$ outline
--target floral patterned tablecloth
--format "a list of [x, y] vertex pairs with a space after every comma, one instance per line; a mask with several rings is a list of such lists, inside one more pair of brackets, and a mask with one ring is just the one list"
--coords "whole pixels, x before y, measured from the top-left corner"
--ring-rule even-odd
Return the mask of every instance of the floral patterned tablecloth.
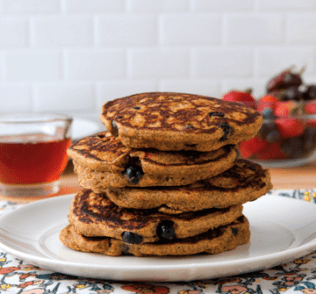
[[[189, 294], [212, 293], [230, 293], [234, 294], [245, 293], [316, 293], [316, 251], [302, 258], [297, 259], [289, 263], [280, 265], [270, 269], [237, 276], [188, 282], [160, 283], [148, 282], [144, 283], [130, 282], [122, 282], [106, 280], [98, 280], [72, 276], [56, 273], [39, 268], [25, 262], [5, 252], [0, 247], [0, 293], [28, 294], [87, 293], [147, 293], [168, 293]], [[291, 197], [300, 199], [311, 202], [316, 203], [316, 190], [276, 190], [269, 192], [283, 197]], [[0, 215], [10, 211], [24, 204], [20, 204], [16, 202], [0, 201]]]

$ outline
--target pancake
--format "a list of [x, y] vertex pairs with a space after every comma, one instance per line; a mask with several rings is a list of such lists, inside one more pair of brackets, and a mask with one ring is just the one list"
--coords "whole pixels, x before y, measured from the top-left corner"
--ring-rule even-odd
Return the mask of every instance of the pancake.
[[250, 182], [254, 181], [259, 177], [265, 177], [267, 170], [263, 169], [261, 165], [245, 159], [237, 159], [233, 167], [222, 173], [214, 177], [209, 178], [206, 182], [212, 186], [221, 187], [226, 189], [233, 188], [244, 185]]
[[253, 201], [269, 192], [272, 188], [271, 180], [269, 171], [261, 167], [260, 165], [247, 160], [239, 159], [233, 167], [224, 173], [210, 179], [190, 185], [178, 187], [161, 187], [139, 188], [126, 187], [122, 188], [108, 187], [102, 190], [112, 202], [122, 207], [138, 209], [146, 209], [159, 208], [160, 212], [175, 214], [190, 211], [198, 211], [203, 209], [220, 208], [246, 203], [248, 201]]
[[139, 150], [126, 147], [115, 137], [108, 132], [104, 132], [80, 140], [71, 146], [68, 150], [68, 154], [73, 160], [75, 166], [75, 170], [78, 175], [80, 184], [85, 187], [93, 189], [97, 192], [97, 187], [103, 187], [112, 186], [116, 187], [135, 186], [145, 187], [146, 186], [156, 186], [185, 185], [217, 175], [232, 167], [237, 157], [237, 152], [234, 145], [225, 146], [217, 150], [208, 152], [182, 151], [177, 152], [165, 151], [161, 151], [154, 149], [149, 149]]
[[202, 151], [209, 151], [216, 150], [225, 145], [234, 145], [242, 141], [248, 140], [254, 137], [259, 130], [263, 122], [261, 114], [255, 110], [244, 105], [223, 100], [199, 95], [165, 92], [153, 92], [137, 94], [113, 100], [105, 103], [102, 108], [100, 117], [101, 121], [114, 136], [118, 136], [121, 142], [126, 146], [139, 149], [146, 148], [152, 148], [169, 151], [189, 150]]
[[250, 242], [250, 236], [249, 223], [245, 216], [242, 216], [232, 223], [209, 231], [200, 235], [185, 239], [169, 241], [161, 241], [153, 243], [130, 244], [114, 238], [106, 237], [87, 237], [77, 232], [73, 226], [69, 225], [62, 230], [59, 236], [62, 243], [66, 246], [74, 250], [85, 252], [99, 253], [112, 256], [126, 255], [143, 256], [170, 256], [192, 255], [202, 253], [215, 254], [234, 249], [238, 246]]
[[90, 190], [83, 190], [75, 195], [69, 210], [68, 219], [78, 233], [87, 236], [104, 236], [111, 237], [122, 240], [129, 243], [144, 243], [155, 242], [161, 240], [166, 240], [183, 239], [204, 233], [211, 229], [231, 223], [242, 215], [242, 205], [234, 206], [223, 209], [210, 209], [201, 211], [184, 213], [175, 215], [165, 214], [160, 212], [156, 209], [128, 209], [119, 207], [109, 200], [105, 194], [98, 194], [94, 193]]

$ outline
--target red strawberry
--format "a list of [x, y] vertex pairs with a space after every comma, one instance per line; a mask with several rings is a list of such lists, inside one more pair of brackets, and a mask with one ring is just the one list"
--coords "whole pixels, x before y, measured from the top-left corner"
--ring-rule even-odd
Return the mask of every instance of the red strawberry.
[[253, 137], [255, 138], [245, 141], [241, 142], [239, 145], [239, 150], [243, 158], [248, 158], [252, 156], [264, 148], [267, 144], [267, 142], [263, 140], [261, 140], [256, 137]]
[[275, 122], [279, 131], [281, 139], [282, 138], [290, 138], [299, 136], [304, 133], [305, 128], [305, 124], [300, 120], [291, 118], [283, 117], [275, 120]]
[[314, 100], [305, 104], [305, 112], [308, 114], [316, 114], [316, 100]]
[[285, 101], [287, 102], [279, 102], [275, 107], [274, 112], [275, 116], [280, 117], [286, 117], [290, 115], [292, 110], [291, 110], [293, 106], [292, 107], [293, 103], [289, 101]]
[[282, 151], [281, 152], [281, 147], [279, 143], [272, 143], [270, 144], [269, 144], [262, 150], [257, 153], [255, 157], [258, 160], [266, 160], [285, 159], [286, 157]]
[[274, 112], [275, 116], [280, 117], [287, 117], [291, 115], [299, 115], [303, 114], [303, 105], [295, 101], [291, 100], [290, 101], [286, 101], [278, 102], [275, 106], [275, 110]]
[[267, 90], [268, 94], [271, 91], [278, 89], [286, 88], [292, 86], [300, 86], [302, 83], [301, 75], [305, 68], [302, 68], [301, 72], [295, 73], [292, 72], [292, 68], [291, 68], [282, 72], [270, 80], [267, 85]]
[[279, 131], [281, 138], [289, 138], [299, 136], [304, 132], [305, 128], [305, 123], [298, 119], [289, 116], [295, 115], [299, 115], [303, 114], [303, 105], [297, 102], [293, 101], [283, 101], [285, 102], [280, 102], [276, 105], [275, 110], [275, 114], [278, 118], [275, 121]]
[[275, 96], [271, 95], [268, 94], [260, 98], [257, 103], [257, 110], [261, 113], [266, 108], [270, 108], [274, 110], [276, 105], [279, 101]]
[[231, 91], [223, 95], [222, 99], [226, 101], [241, 103], [249, 107], [256, 108], [256, 102], [252, 95], [251, 94], [247, 92], [237, 91]]

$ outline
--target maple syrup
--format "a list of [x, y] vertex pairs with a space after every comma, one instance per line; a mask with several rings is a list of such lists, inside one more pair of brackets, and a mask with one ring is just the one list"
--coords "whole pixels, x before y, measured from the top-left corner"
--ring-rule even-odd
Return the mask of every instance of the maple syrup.
[[28, 135], [4, 136], [0, 136], [0, 182], [4, 184], [28, 184], [47, 183], [57, 181], [60, 175], [66, 166], [68, 161], [68, 157], [66, 151], [71, 143], [71, 139], [69, 138], [57, 140], [50, 136], [42, 134], [26, 134]]

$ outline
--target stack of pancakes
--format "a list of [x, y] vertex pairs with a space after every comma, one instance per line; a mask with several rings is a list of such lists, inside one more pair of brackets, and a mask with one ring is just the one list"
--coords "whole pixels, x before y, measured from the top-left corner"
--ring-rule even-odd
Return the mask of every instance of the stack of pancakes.
[[242, 204], [248, 201], [252, 201], [264, 195], [272, 188], [269, 172], [257, 164], [239, 158], [236, 144], [254, 137], [262, 125], [262, 116], [256, 111], [243, 105], [197, 95], [159, 92], [138, 94], [118, 99], [106, 103], [102, 106], [101, 120], [108, 131], [79, 140], [68, 149], [68, 154], [72, 158], [79, 181], [83, 189], [75, 195], [70, 208], [68, 218], [70, 224], [59, 233], [62, 243], [75, 250], [115, 255], [131, 254], [136, 256], [161, 255], [189, 255], [203, 253], [214, 254], [233, 249], [250, 241], [249, 222], [242, 212]]

